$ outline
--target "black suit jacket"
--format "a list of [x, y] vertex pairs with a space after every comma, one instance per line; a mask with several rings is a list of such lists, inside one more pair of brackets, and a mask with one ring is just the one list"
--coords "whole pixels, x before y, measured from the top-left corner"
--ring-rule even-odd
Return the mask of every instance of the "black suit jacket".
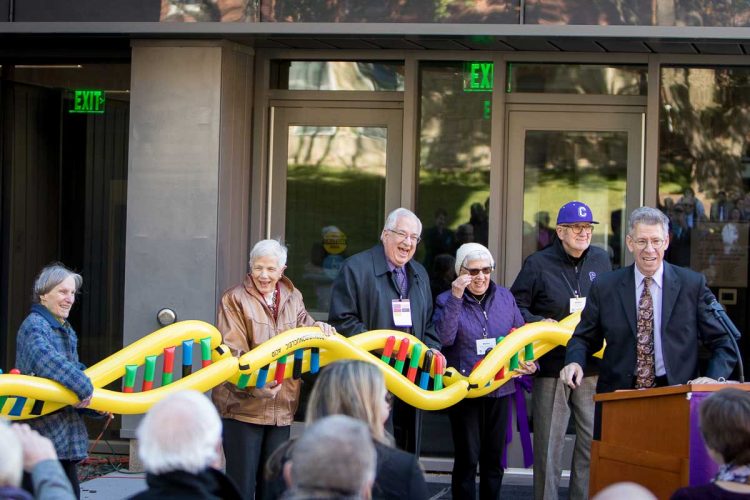
[[[347, 337], [377, 329], [400, 329], [393, 324], [392, 309], [392, 300], [400, 298], [395, 280], [387, 264], [383, 244], [378, 244], [370, 249], [354, 255], [345, 261], [333, 283], [328, 321], [338, 332]], [[440, 348], [440, 342], [436, 334], [432, 321], [433, 308], [428, 276], [423, 266], [412, 258], [405, 267], [409, 282], [408, 297], [410, 301], [413, 327], [412, 334], [431, 348]]]
[[[706, 285], [704, 275], [664, 262], [661, 323], [662, 352], [669, 385], [683, 384], [698, 376], [698, 351], [699, 339], [712, 353], [705, 376], [717, 379], [730, 376], [736, 363], [736, 356], [729, 338], [705, 304], [705, 297], [714, 297]], [[612, 272], [600, 275], [593, 284], [580, 322], [567, 346], [565, 365], [574, 362], [585, 367], [586, 355], [598, 351], [606, 340], [607, 344], [601, 364], [597, 392], [609, 392], [617, 390], [634, 388], [636, 363], [636, 308], [634, 264]]]

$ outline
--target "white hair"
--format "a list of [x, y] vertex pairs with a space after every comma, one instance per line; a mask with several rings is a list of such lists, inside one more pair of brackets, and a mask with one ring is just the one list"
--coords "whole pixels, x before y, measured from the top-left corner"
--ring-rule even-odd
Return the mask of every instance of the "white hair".
[[0, 443], [3, 443], [0, 447], [0, 487], [8, 486], [17, 487], [20, 485], [23, 471], [23, 453], [21, 444], [15, 433], [4, 419], [0, 419]]
[[355, 418], [343, 415], [331, 415], [320, 419], [308, 426], [294, 445], [291, 457], [292, 486], [297, 489], [335, 492], [339, 494], [357, 495], [375, 479], [377, 458], [370, 431], [365, 423]]
[[478, 243], [465, 243], [459, 247], [456, 254], [455, 265], [455, 271], [457, 275], [460, 274], [460, 268], [470, 261], [475, 260], [487, 260], [493, 268], [495, 263], [490, 251], [484, 246]]
[[47, 294], [57, 286], [68, 278], [73, 277], [75, 285], [75, 290], [78, 291], [82, 285], [83, 280], [80, 274], [75, 273], [60, 263], [54, 263], [44, 267], [34, 282], [33, 288], [32, 301], [39, 304], [41, 296]]
[[253, 247], [249, 255], [249, 264], [251, 269], [256, 259], [269, 256], [277, 258], [278, 267], [283, 267], [286, 265], [288, 252], [287, 247], [282, 244], [279, 240], [273, 239], [266, 239], [257, 242]]
[[184, 471], [195, 474], [207, 468], [216, 462], [218, 455], [218, 445], [221, 439], [222, 425], [220, 418], [214, 406], [205, 395], [193, 390], [185, 390], [170, 395], [152, 407], [141, 422], [136, 431], [138, 442], [138, 453], [146, 471], [155, 474], [160, 474], [173, 471]]
[[422, 231], [422, 224], [419, 218], [411, 211], [405, 208], [398, 208], [390, 212], [387, 217], [384, 224], [383, 231], [388, 230], [394, 230], [396, 227], [399, 219], [404, 218], [408, 218], [416, 222], [418, 229], [420, 235]]

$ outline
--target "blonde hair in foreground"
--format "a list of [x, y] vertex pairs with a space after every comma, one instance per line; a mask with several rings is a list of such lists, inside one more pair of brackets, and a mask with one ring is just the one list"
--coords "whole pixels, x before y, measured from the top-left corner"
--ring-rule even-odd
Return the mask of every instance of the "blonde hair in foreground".
[[334, 362], [320, 373], [311, 393], [306, 414], [306, 426], [326, 416], [338, 414], [346, 415], [362, 421], [367, 424], [374, 440], [388, 445], [392, 445], [392, 438], [386, 432], [378, 411], [387, 392], [383, 375], [378, 368], [368, 362], [352, 360]]

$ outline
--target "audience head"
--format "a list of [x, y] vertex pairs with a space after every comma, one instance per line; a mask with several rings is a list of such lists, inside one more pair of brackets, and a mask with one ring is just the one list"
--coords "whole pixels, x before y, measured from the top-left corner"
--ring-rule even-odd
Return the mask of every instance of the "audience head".
[[732, 388], [726, 388], [712, 394], [700, 405], [700, 426], [704, 442], [714, 458], [723, 463], [731, 463], [735, 465], [745, 465], [750, 464], [750, 392]]
[[620, 482], [611, 485], [603, 489], [593, 497], [593, 500], [619, 500], [623, 499], [634, 500], [656, 500], [657, 497], [651, 493], [648, 489], [634, 482]]
[[383, 376], [379, 369], [371, 363], [354, 360], [342, 360], [328, 365], [319, 375], [311, 392], [306, 413], [306, 423], [309, 425], [326, 416], [337, 414], [347, 415], [363, 422], [369, 427], [372, 438], [384, 444], [390, 444], [390, 439], [383, 426], [389, 415], [388, 395]]
[[4, 419], [0, 419], [0, 443], [3, 443], [0, 447], [0, 487], [17, 487], [20, 485], [23, 471], [23, 452], [21, 444], [15, 433]]
[[160, 474], [173, 471], [184, 471], [195, 474], [209, 467], [218, 467], [222, 427], [220, 418], [213, 404], [202, 394], [196, 391], [188, 390], [171, 394], [153, 406], [144, 417], [136, 431], [139, 455], [147, 472], [155, 474]]
[[302, 436], [296, 441], [291, 454], [291, 460], [284, 465], [284, 475], [287, 482], [292, 489], [289, 498], [369, 498], [371, 487], [375, 477], [377, 460], [375, 450], [370, 433], [365, 423], [345, 415], [333, 415], [320, 419], [308, 426]]

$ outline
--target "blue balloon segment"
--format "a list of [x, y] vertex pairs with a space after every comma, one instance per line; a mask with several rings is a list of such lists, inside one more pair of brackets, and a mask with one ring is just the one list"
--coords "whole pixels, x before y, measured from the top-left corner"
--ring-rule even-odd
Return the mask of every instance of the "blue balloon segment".
[[302, 369], [304, 354], [304, 349], [299, 349], [294, 352], [293, 371], [293, 379], [297, 380], [301, 378], [302, 373]]
[[311, 350], [310, 373], [314, 374], [319, 372], [320, 368], [320, 363], [319, 348], [313, 347]]
[[17, 397], [15, 402], [9, 413], [10, 416], [20, 416], [26, 403], [27, 399], [26, 397], [21, 397]]
[[182, 365], [186, 366], [187, 365], [193, 365], [193, 345], [194, 343], [192, 339], [188, 340], [182, 341]]
[[420, 389], [426, 390], [428, 389], [429, 379], [429, 372], [425, 372], [423, 371], [420, 376], [419, 385]]
[[255, 384], [256, 388], [262, 389], [265, 386], [267, 378], [268, 370], [268, 366], [265, 366], [259, 370], [258, 376]]

